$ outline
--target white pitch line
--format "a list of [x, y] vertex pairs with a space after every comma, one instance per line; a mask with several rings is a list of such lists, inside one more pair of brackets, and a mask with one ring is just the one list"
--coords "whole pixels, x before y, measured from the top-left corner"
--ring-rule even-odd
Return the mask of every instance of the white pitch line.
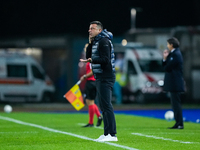
[[147, 135], [139, 133], [130, 133], [134, 135], [142, 136], [150, 138], [159, 139], [163, 140], [176, 142], [180, 143], [191, 144], [197, 143], [200, 144], [197, 142], [186, 142], [178, 140], [169, 139], [169, 138], [158, 137], [150, 135]]
[[[64, 134], [79, 138], [92, 141], [99, 142], [94, 140], [96, 139], [94, 139], [83, 136], [75, 134], [68, 132], [61, 131], [53, 129], [39, 125], [25, 122], [18, 120], [7, 117], [0, 116], [0, 119], [4, 120], [9, 121], [20, 124], [34, 127], [38, 128], [52, 132]], [[100, 142], [98, 143], [103, 143], [114, 146], [116, 147], [125, 149], [130, 150], [139, 150], [131, 147], [126, 146], [113, 143], [107, 142]]]

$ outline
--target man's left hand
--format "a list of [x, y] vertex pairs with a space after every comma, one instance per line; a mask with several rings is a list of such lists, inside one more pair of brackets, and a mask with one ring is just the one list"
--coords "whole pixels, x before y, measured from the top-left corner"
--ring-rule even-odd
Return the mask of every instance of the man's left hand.
[[91, 62], [92, 62], [92, 59], [90, 58], [86, 59], [80, 59], [81, 62], [86, 62], [84, 63]]

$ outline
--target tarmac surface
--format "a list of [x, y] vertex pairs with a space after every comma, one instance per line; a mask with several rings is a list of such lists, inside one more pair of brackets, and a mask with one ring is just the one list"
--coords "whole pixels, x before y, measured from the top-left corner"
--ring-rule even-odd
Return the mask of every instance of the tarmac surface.
[[[12, 106], [14, 112], [34, 112], [59, 111], [73, 111], [77, 112], [70, 103], [9, 103], [8, 104]], [[156, 110], [171, 109], [171, 104], [136, 104], [130, 103], [132, 104], [125, 104], [117, 105], [113, 104], [113, 107], [115, 111], [126, 110]], [[196, 105], [194, 104], [189, 105], [184, 104], [183, 106], [182, 104], [183, 109], [200, 109], [200, 104]], [[0, 104], [0, 112], [1, 112], [5, 111], [3, 110], [4, 106], [8, 103], [1, 103]], [[88, 109], [89, 108], [85, 105], [80, 111], [87, 111]]]

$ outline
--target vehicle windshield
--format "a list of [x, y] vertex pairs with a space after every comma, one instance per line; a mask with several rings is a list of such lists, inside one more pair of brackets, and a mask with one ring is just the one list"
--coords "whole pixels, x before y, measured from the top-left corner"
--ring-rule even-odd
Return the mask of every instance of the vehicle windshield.
[[160, 60], [139, 60], [139, 64], [141, 68], [142, 71], [145, 72], [164, 72], [162, 65], [162, 61]]

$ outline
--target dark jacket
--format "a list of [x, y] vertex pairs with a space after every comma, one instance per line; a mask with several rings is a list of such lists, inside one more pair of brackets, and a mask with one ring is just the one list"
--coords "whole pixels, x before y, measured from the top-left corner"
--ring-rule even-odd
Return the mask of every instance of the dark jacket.
[[103, 30], [102, 32], [95, 37], [93, 42], [87, 47], [86, 54], [86, 58], [92, 58], [92, 70], [95, 78], [111, 78], [115, 77], [115, 68], [114, 51], [112, 43], [110, 40], [112, 39], [112, 33], [108, 32], [107, 30]]
[[166, 61], [163, 61], [163, 65], [165, 73], [164, 84], [164, 91], [175, 92], [184, 92], [185, 90], [184, 86], [183, 73], [183, 60], [182, 55], [179, 49], [180, 48], [176, 48], [173, 52], [169, 53], [168, 57], [167, 57]]

